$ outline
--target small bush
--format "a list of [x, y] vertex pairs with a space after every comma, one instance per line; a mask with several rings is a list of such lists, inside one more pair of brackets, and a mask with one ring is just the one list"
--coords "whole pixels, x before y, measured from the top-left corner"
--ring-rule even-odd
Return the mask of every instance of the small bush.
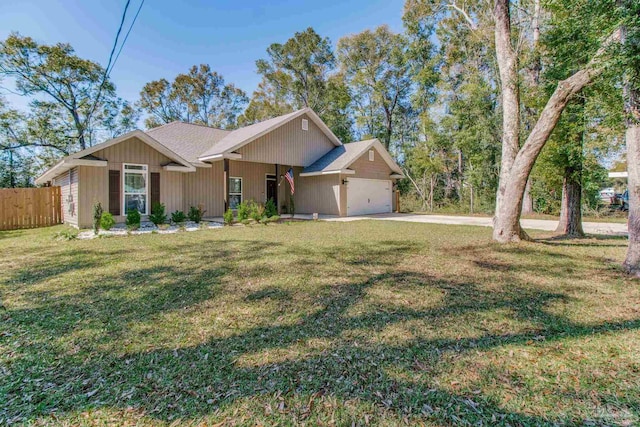
[[247, 219], [242, 220], [241, 223], [244, 225], [248, 225], [252, 223], [252, 220], [251, 220], [247, 218]]
[[99, 201], [94, 203], [93, 210], [93, 230], [95, 235], [98, 235], [99, 233], [100, 226], [103, 213], [103, 209], [100, 202]]
[[78, 231], [75, 229], [70, 228], [66, 228], [62, 230], [61, 230], [54, 234], [53, 238], [56, 240], [67, 241], [76, 239], [78, 235]]
[[265, 215], [269, 218], [278, 215], [276, 204], [272, 198], [271, 198], [266, 202], [265, 207]]
[[140, 227], [141, 217], [141, 216], [137, 209], [132, 209], [134, 210], [130, 210], [127, 214], [126, 223], [128, 229], [131, 230], [136, 230]]
[[171, 221], [177, 224], [181, 224], [185, 222], [186, 220], [186, 216], [183, 211], [181, 211], [177, 210], [171, 214]]
[[294, 216], [295, 214], [295, 205], [293, 195], [291, 195], [290, 198], [290, 208], [289, 210], [291, 215]]
[[237, 218], [239, 222], [243, 222], [249, 218], [250, 214], [250, 208], [249, 204], [245, 201], [242, 201], [237, 207]]
[[264, 206], [260, 204], [255, 202], [251, 202], [250, 205], [250, 216], [254, 221], [259, 222], [262, 220], [265, 215], [265, 208]]
[[109, 230], [115, 225], [115, 219], [114, 219], [112, 214], [108, 212], [104, 212], [101, 217], [100, 224], [101, 228], [108, 231]]
[[231, 225], [233, 222], [234, 216], [232, 210], [230, 208], [224, 213], [223, 217], [225, 226], [226, 225]]
[[191, 206], [188, 213], [188, 218], [192, 221], [196, 223], [200, 223], [203, 217], [206, 210], [204, 210], [202, 204], [197, 207]]
[[162, 203], [155, 203], [152, 208], [152, 213], [149, 217], [149, 219], [153, 224], [157, 226], [166, 222], [167, 220], [167, 216], [165, 213], [165, 205]]

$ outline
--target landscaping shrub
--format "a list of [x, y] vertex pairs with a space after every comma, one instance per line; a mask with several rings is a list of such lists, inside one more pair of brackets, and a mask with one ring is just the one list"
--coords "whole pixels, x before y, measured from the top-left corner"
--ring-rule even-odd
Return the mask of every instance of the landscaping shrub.
[[197, 207], [191, 206], [188, 213], [188, 218], [192, 221], [196, 223], [200, 223], [203, 217], [206, 210], [204, 210], [202, 204]]
[[155, 203], [152, 208], [152, 213], [149, 217], [149, 219], [153, 224], [157, 226], [166, 222], [167, 220], [167, 216], [165, 213], [165, 205], [162, 203]]
[[176, 211], [171, 214], [171, 219], [173, 223], [179, 224], [184, 223], [186, 220], [186, 216], [183, 211], [176, 210]]
[[130, 210], [127, 214], [126, 223], [128, 229], [131, 230], [136, 230], [140, 227], [141, 217], [141, 216], [137, 209], [132, 209], [134, 210]]
[[262, 205], [254, 201], [253, 201], [251, 202], [250, 203], [250, 215], [249, 213], [250, 218], [256, 221], [256, 222], [260, 222], [263, 218], [265, 215], [265, 207]]
[[224, 213], [223, 217], [225, 226], [226, 225], [231, 225], [233, 222], [234, 217], [233, 212], [230, 208]]
[[247, 202], [243, 200], [237, 207], [237, 218], [239, 222], [243, 222], [249, 218], [250, 212], [250, 208]]
[[293, 195], [291, 195], [290, 198], [290, 203], [289, 212], [293, 217], [295, 214], [295, 205]]
[[94, 235], [98, 235], [100, 227], [101, 220], [103, 213], [103, 209], [100, 202], [99, 201], [94, 203], [93, 208], [93, 225]]
[[277, 215], [278, 214], [276, 205], [273, 199], [271, 198], [269, 199], [268, 199], [265, 205], [265, 215], [269, 218]]
[[76, 239], [78, 235], [78, 231], [76, 229], [70, 228], [66, 228], [62, 230], [61, 230], [54, 234], [53, 238], [55, 239], [53, 240], [72, 240]]
[[106, 212], [102, 214], [100, 221], [100, 225], [102, 229], [106, 230], [110, 230], [115, 224], [115, 219], [114, 219], [112, 214], [108, 212]]

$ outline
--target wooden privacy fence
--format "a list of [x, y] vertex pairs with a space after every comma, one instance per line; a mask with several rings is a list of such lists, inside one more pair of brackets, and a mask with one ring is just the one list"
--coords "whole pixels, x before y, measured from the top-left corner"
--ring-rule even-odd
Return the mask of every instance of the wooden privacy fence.
[[62, 223], [61, 200], [61, 194], [60, 187], [45, 187], [41, 188], [20, 188], [0, 189], [0, 230], [11, 230], [16, 229], [41, 227], [54, 225]]

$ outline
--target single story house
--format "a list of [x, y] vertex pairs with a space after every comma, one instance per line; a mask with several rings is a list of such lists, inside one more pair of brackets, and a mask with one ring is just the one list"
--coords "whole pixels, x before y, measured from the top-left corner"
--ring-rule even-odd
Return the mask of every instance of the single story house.
[[[203, 206], [207, 217], [221, 217], [227, 208], [234, 209], [242, 201], [251, 199], [263, 203], [272, 198], [281, 213], [315, 213], [344, 216], [391, 212], [394, 206], [393, 187], [395, 180], [403, 177], [402, 171], [377, 139], [343, 144], [310, 108], [305, 109], [231, 131], [175, 121], [147, 131], [136, 130], [65, 157], [35, 180], [38, 185], [53, 185], [61, 187], [64, 223], [81, 228], [91, 227], [92, 207], [97, 200], [101, 203], [105, 212], [112, 212], [117, 222], [123, 222], [128, 211], [136, 208], [143, 216], [148, 215], [156, 202], [164, 203], [168, 213], [178, 210], [187, 211], [190, 206]], [[282, 177], [291, 169], [294, 176], [294, 196], [290, 195], [290, 183]]]

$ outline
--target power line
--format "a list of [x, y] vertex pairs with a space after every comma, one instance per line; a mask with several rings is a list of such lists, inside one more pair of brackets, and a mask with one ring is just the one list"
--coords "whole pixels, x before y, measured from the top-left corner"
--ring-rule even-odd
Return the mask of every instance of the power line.
[[143, 5], [145, 1], [146, 0], [142, 0], [140, 4], [129, 28], [125, 36], [116, 56], [114, 60], [110, 70], [108, 70], [107, 76], [109, 76], [115, 65], [125, 44], [132, 29], [135, 23]]
[[89, 121], [100, 101], [104, 87], [106, 83], [108, 76], [108, 71], [111, 65], [114, 53], [116, 48], [118, 44], [119, 37], [121, 33], [126, 17], [128, 8], [130, 4], [130, 0], [127, 0], [122, 16], [119, 27], [117, 31], [113, 46], [110, 53], [108, 62], [103, 74], [101, 82], [96, 95], [94, 103], [92, 107], [86, 116], [86, 124]]
[[116, 34], [115, 40], [110, 53], [108, 62], [104, 72], [103, 82], [105, 81], [108, 75], [109, 69], [111, 66], [114, 53], [118, 44], [119, 37], [121, 33], [126, 17], [127, 11], [130, 4], [130, 0], [127, 0], [122, 16], [120, 24]]

